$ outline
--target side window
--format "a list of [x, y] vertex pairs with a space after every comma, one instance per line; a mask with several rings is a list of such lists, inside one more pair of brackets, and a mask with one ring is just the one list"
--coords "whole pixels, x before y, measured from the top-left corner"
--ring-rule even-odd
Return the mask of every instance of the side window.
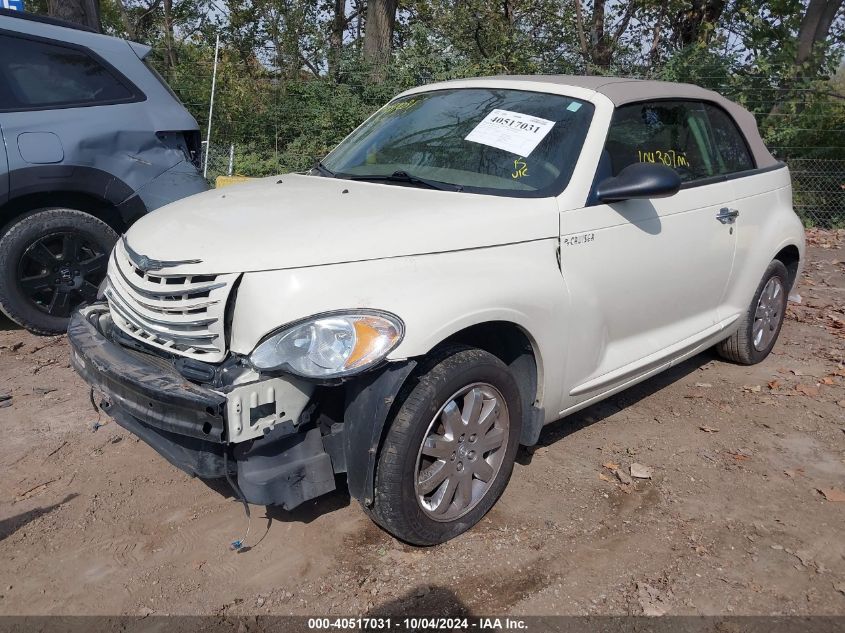
[[721, 161], [709, 130], [709, 123], [703, 103], [683, 101], [655, 101], [627, 105], [617, 108], [611, 123], [605, 148], [611, 161], [613, 175], [617, 175], [623, 168], [638, 162], [662, 163], [676, 170], [682, 181], [688, 182], [725, 173], [721, 169]]
[[98, 61], [81, 50], [22, 38], [0, 35], [0, 83], [6, 84], [0, 90], [0, 109], [26, 109], [30, 108], [93, 105], [134, 99], [134, 93]]
[[755, 167], [743, 136], [733, 120], [725, 111], [718, 107], [710, 104], [703, 105], [707, 113], [716, 148], [721, 159], [722, 173], [734, 173], [752, 169]]

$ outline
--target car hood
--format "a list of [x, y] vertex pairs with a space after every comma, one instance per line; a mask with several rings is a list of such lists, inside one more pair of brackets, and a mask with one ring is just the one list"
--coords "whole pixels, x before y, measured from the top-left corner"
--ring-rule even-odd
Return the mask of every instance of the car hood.
[[134, 252], [156, 260], [164, 260], [173, 271], [214, 274], [293, 268], [453, 251], [558, 237], [557, 205], [554, 198], [515, 198], [423, 189], [393, 184], [374, 183], [295, 174], [286, 174], [202, 193], [183, 199], [144, 216], [127, 232], [126, 241]]

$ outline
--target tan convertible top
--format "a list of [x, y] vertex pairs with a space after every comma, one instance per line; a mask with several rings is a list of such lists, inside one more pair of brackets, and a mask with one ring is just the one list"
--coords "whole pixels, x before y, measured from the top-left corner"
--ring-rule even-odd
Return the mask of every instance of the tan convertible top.
[[758, 168], [770, 167], [778, 164], [777, 160], [771, 155], [761, 139], [754, 116], [746, 109], [715, 92], [692, 84], [601, 76], [555, 75], [502, 75], [493, 77], [477, 78], [481, 80], [499, 79], [503, 80], [533, 82], [547, 84], [573, 86], [595, 91], [608, 97], [616, 106], [649, 99], [689, 99], [710, 101], [720, 106], [730, 114], [740, 128], [747, 141]]

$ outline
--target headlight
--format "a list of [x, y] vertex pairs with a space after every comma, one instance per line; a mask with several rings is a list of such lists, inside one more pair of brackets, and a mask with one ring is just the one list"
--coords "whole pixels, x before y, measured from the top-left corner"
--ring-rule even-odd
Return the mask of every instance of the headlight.
[[261, 342], [250, 355], [250, 362], [257, 370], [283, 370], [308, 378], [332, 378], [357, 373], [381, 361], [400, 342], [403, 335], [403, 324], [399, 318], [389, 313], [352, 313], [329, 314], [309, 319], [282, 329]]

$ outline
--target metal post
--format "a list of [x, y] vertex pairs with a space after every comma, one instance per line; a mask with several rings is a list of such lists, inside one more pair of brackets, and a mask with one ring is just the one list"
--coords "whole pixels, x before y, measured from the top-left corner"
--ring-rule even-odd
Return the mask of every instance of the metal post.
[[219, 33], [216, 38], [214, 58], [213, 72], [209, 110], [206, 140], [206, 149], [203, 172], [203, 177], [207, 178], [208, 161], [211, 145], [210, 140], [211, 136], [212, 118], [216, 87], [216, 76], [218, 64], [219, 40]]
[[230, 145], [229, 159], [227, 175], [229, 176], [233, 176], [233, 170], [234, 148], [235, 148], [234, 143]]

